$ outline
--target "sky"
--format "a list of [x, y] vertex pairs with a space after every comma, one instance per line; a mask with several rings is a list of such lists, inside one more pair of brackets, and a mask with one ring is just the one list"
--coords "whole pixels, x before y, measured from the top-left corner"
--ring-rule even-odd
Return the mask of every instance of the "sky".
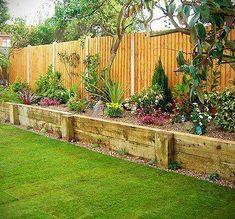
[[19, 17], [23, 17], [26, 21], [27, 25], [35, 25], [49, 17], [53, 16], [54, 12], [54, 5], [52, 0], [8, 0], [8, 4], [10, 15], [14, 18]]
[[[39, 23], [44, 21], [47, 18], [53, 16], [54, 12], [54, 5], [53, 0], [8, 0], [8, 4], [10, 15], [14, 18], [18, 17], [22, 17], [26, 20], [26, 24], [30, 26], [31, 25], [35, 25]], [[152, 29], [155, 30], [160, 30], [165, 29], [165, 24], [162, 19], [161, 21], [154, 22], [152, 25]], [[154, 14], [156, 15], [154, 17], [162, 16], [162, 14], [160, 11], [156, 10]]]

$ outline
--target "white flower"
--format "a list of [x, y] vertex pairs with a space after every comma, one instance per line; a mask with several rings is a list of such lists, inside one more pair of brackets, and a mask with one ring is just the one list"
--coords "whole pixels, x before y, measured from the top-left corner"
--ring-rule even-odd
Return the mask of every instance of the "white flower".
[[199, 122], [199, 125], [202, 126], [202, 124], [203, 123]]
[[201, 115], [199, 115], [199, 118], [203, 119], [203, 116]]

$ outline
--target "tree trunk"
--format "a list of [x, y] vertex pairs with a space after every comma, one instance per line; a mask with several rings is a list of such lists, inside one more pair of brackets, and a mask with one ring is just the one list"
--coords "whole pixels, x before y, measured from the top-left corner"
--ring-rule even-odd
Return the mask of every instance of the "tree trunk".
[[121, 37], [116, 36], [113, 41], [112, 47], [110, 52], [110, 56], [106, 67], [105, 70], [106, 71], [105, 74], [106, 79], [110, 79], [111, 68], [117, 53], [117, 51], [119, 47], [122, 40], [124, 34], [120, 36]]

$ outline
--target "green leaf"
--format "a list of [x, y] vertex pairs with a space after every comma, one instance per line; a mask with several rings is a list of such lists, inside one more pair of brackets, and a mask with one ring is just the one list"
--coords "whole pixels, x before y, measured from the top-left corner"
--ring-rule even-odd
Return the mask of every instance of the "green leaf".
[[169, 5], [169, 12], [170, 14], [174, 14], [176, 8], [176, 4], [177, 3], [173, 2]]
[[198, 11], [196, 11], [196, 12], [192, 18], [191, 19], [189, 23], [189, 26], [192, 27], [193, 27], [198, 20], [199, 20], [200, 16], [200, 12]]
[[206, 30], [203, 24], [201, 23], [197, 23], [195, 26], [196, 32], [199, 39], [204, 40], [205, 40], [206, 36]]
[[185, 61], [184, 56], [182, 51], [179, 51], [177, 55], [177, 59], [178, 67], [179, 67], [185, 64]]
[[199, 8], [199, 9], [201, 16], [205, 22], [209, 22], [210, 15], [210, 11], [208, 5], [204, 4]]
[[186, 5], [185, 5], [183, 9], [184, 13], [186, 17], [189, 17], [190, 13], [190, 6]]
[[195, 27], [192, 27], [191, 31], [190, 32], [190, 41], [192, 45], [195, 45], [197, 41], [197, 36]]
[[199, 86], [197, 87], [196, 88], [196, 92], [201, 103], [204, 103], [204, 94], [201, 87]]

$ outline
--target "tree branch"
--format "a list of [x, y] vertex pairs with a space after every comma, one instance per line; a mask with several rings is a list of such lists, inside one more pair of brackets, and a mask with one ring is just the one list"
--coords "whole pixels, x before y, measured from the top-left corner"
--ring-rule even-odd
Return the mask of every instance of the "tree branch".
[[159, 31], [154, 31], [150, 33], [150, 37], [154, 37], [166, 35], [174, 33], [179, 33], [177, 32], [183, 33], [189, 35], [190, 35], [190, 31], [189, 29], [181, 28], [176, 28], [178, 29], [174, 29]]

